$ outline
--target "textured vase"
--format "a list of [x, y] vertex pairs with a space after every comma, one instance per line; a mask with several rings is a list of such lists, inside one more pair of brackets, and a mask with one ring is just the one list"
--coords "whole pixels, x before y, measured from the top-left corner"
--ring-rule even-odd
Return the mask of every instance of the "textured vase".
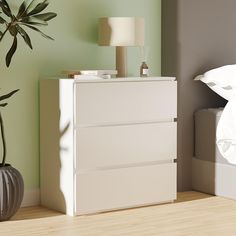
[[3, 167], [0, 167], [0, 221], [4, 221], [9, 219], [16, 213], [20, 206], [23, 198], [24, 188], [24, 184], [22, 176], [19, 171], [9, 165], [7, 165]]

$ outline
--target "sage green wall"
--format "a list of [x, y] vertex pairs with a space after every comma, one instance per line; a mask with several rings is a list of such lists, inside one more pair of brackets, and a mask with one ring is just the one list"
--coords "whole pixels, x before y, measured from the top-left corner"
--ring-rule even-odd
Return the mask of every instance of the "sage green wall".
[[[42, 30], [57, 40], [53, 42], [45, 39], [36, 33], [30, 32], [32, 39], [34, 50], [27, 49], [21, 39], [18, 45], [19, 49], [16, 54], [9, 69], [6, 68], [4, 63], [5, 54], [10, 46], [11, 42], [10, 36], [3, 41], [0, 45], [0, 94], [16, 88], [20, 88], [20, 92], [11, 99], [8, 107], [4, 108], [4, 112], [6, 135], [8, 147], [8, 162], [20, 170], [23, 175], [25, 181], [26, 189], [39, 188], [39, 120], [38, 87], [39, 79], [48, 76], [54, 76], [60, 74], [60, 71], [67, 69], [107, 69], [114, 68], [115, 60], [115, 50], [111, 47], [100, 47], [96, 44], [97, 38], [97, 18], [105, 16], [144, 16], [146, 23], [146, 43], [150, 48], [150, 53], [148, 59], [148, 63], [152, 75], [160, 75], [161, 61], [161, 0], [68, 0], [70, 1], [61, 0], [51, 1], [48, 11], [53, 11], [58, 13], [58, 17], [51, 22], [48, 27]], [[129, 75], [139, 75], [140, 55], [138, 48], [130, 48], [128, 51], [128, 65]], [[22, 1], [16, 0], [9, 0], [14, 7]]]

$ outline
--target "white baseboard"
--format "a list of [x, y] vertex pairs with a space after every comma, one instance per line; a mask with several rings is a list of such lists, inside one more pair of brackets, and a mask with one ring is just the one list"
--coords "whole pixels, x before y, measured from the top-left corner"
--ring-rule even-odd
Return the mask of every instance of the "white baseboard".
[[37, 189], [33, 189], [27, 190], [24, 191], [24, 195], [23, 200], [21, 206], [22, 207], [36, 206], [40, 205], [40, 190], [38, 187]]

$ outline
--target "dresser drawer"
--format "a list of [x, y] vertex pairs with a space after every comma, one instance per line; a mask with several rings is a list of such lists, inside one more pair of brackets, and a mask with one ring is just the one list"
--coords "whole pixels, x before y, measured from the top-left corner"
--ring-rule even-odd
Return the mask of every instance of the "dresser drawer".
[[160, 202], [165, 202], [173, 200], [176, 198], [176, 163], [166, 164], [152, 166], [138, 167], [119, 169], [115, 170], [97, 171], [85, 173], [78, 173], [76, 176], [76, 199], [75, 197], [76, 205], [76, 215], [84, 214], [104, 211], [129, 207], [154, 204]]
[[116, 82], [111, 83], [107, 82], [101, 83], [80, 83], [75, 85], [75, 89], [76, 111], [75, 116], [76, 124], [100, 124], [104, 123], [137, 122], [142, 121], [171, 119], [176, 117], [176, 104], [177, 96], [176, 81], [157, 81], [139, 82], [135, 82]]
[[143, 164], [151, 162], [157, 162], [170, 161], [176, 158], [176, 122], [170, 122], [168, 123], [142, 124], [106, 127], [102, 127], [80, 128], [76, 130], [76, 169], [92, 169], [106, 167], [106, 168], [110, 167], [111, 168], [119, 166]]

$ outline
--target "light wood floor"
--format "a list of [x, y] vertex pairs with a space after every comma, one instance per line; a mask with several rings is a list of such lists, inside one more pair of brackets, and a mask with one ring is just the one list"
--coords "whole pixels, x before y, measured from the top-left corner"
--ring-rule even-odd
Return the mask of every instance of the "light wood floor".
[[178, 200], [174, 203], [133, 209], [79, 217], [70, 217], [39, 207], [27, 208], [23, 208], [9, 221], [0, 223], [0, 236], [54, 236], [137, 236], [155, 236], [159, 235], [170, 236], [202, 236], [206, 235], [213, 236], [236, 236], [236, 201], [194, 192], [186, 192], [178, 194]]

